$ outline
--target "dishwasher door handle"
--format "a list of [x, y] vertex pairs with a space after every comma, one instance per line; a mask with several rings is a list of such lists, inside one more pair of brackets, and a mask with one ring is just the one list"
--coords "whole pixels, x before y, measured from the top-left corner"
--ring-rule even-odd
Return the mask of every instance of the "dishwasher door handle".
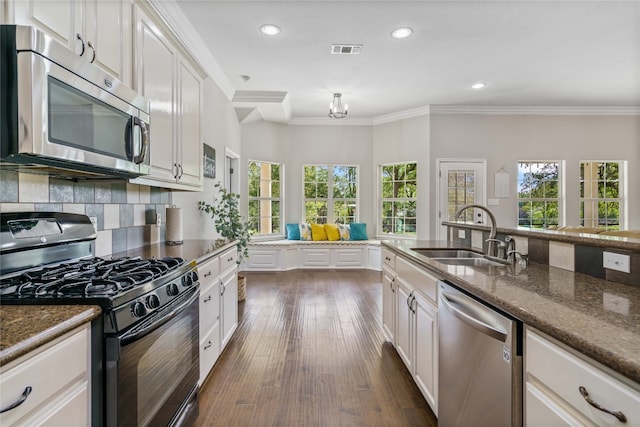
[[472, 307], [465, 301], [451, 294], [444, 292], [440, 292], [440, 299], [443, 303], [452, 313], [456, 317], [463, 322], [486, 335], [490, 336], [503, 342], [507, 341], [508, 336], [506, 332], [497, 329], [491, 325], [475, 317], [468, 314], [454, 306], [454, 304], [461, 306], [468, 309], [468, 311], [477, 311], [482, 310], [483, 316], [491, 317], [491, 313], [487, 309], [476, 307]]

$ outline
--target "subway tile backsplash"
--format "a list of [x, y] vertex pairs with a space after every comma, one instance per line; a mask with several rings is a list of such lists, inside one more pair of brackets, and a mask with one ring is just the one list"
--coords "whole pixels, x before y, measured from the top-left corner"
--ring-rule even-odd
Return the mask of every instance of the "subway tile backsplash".
[[100, 256], [132, 249], [151, 243], [150, 236], [159, 236], [160, 240], [164, 240], [164, 225], [155, 233], [149, 228], [156, 227], [156, 213], [160, 213], [164, 219], [166, 207], [171, 205], [172, 195], [170, 190], [120, 182], [96, 181], [85, 181], [77, 182], [33, 174], [26, 174], [10, 171], [0, 171], [0, 212], [29, 211], [59, 211], [84, 214], [97, 218], [98, 235], [95, 247], [95, 255]]

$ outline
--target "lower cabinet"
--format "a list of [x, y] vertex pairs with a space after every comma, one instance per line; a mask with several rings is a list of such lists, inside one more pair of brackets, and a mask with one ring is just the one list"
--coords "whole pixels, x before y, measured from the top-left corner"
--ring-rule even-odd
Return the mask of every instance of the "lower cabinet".
[[[87, 324], [24, 356], [2, 367], [0, 374], [0, 409], [4, 410], [0, 415], [0, 425], [5, 426], [22, 425], [82, 426], [91, 424], [90, 377], [89, 365], [90, 357], [90, 326]], [[5, 409], [20, 401], [26, 395], [22, 403], [9, 410]]]
[[[389, 301], [384, 301], [390, 298], [394, 300], [395, 318], [395, 327], [394, 344], [397, 352], [411, 374], [415, 382], [435, 414], [437, 415], [438, 365], [438, 319], [436, 301], [429, 296], [434, 288], [437, 279], [425, 271], [417, 271], [418, 267], [411, 265], [407, 275], [403, 276], [400, 270], [394, 278], [390, 278], [390, 269], [385, 266], [383, 270], [383, 328], [386, 334], [390, 326], [385, 327], [384, 314], [388, 309]], [[398, 258], [395, 265], [402, 270], [402, 258]], [[394, 292], [385, 289], [390, 287]]]
[[383, 292], [382, 323], [383, 333], [388, 341], [393, 344], [395, 343], [396, 291], [396, 273], [385, 265], [383, 267], [382, 280]]
[[228, 343], [237, 327], [238, 316], [237, 303], [237, 266], [235, 262], [237, 255], [235, 247], [200, 263], [198, 267], [201, 285], [200, 292], [199, 320], [200, 332], [200, 374], [199, 385], [203, 384], [221, 353]]
[[565, 426], [640, 426], [640, 385], [620, 379], [590, 359], [528, 327], [525, 336], [525, 377], [524, 410], [525, 426], [530, 427]]

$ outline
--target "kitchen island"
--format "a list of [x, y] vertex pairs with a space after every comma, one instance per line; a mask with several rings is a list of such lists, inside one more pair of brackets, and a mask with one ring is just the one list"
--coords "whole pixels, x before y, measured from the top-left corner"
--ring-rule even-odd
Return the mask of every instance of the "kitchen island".
[[416, 241], [397, 240], [381, 242], [384, 247], [408, 259], [492, 305], [506, 312], [574, 349], [608, 367], [635, 383], [640, 383], [640, 288], [603, 280], [582, 274], [534, 263], [524, 269], [517, 267], [515, 271], [510, 266], [500, 269], [485, 269], [456, 265], [446, 265], [415, 252], [412, 248], [440, 248], [453, 246], [451, 242], [435, 241]]

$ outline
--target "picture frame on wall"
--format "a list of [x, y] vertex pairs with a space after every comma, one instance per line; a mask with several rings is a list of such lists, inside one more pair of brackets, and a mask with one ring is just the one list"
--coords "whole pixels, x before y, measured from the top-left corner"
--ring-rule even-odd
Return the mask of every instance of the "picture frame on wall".
[[205, 143], [203, 143], [203, 173], [204, 177], [209, 178], [215, 178], [216, 176], [215, 151], [215, 149], [209, 146]]

